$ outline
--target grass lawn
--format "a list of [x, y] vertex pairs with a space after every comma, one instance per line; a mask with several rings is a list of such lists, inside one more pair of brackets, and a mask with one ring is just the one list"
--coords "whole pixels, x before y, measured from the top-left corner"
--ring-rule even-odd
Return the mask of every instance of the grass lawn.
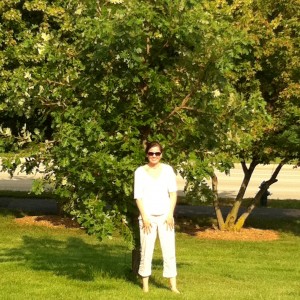
[[[300, 200], [294, 199], [268, 199], [268, 207], [273, 208], [282, 208], [287, 209], [285, 208], [292, 209], [300, 209]], [[219, 198], [219, 203], [221, 207], [226, 206], [232, 206], [234, 203], [234, 199], [230, 198]], [[250, 198], [245, 198], [242, 203], [242, 207], [247, 207], [252, 203], [252, 199]], [[189, 205], [188, 201], [185, 200], [185, 197], [179, 195], [178, 199], [178, 203], [181, 204]], [[196, 204], [198, 205], [202, 205], [206, 206], [207, 205], [212, 206], [212, 204], [208, 202], [200, 202]], [[259, 203], [255, 206], [259, 207]], [[1, 195], [1, 190], [0, 192], [0, 197]]]
[[[299, 230], [300, 220], [287, 221], [281, 220], [281, 225], [276, 222], [281, 231], [279, 240], [270, 242], [253, 242], [231, 241], [205, 240], [179, 232], [177, 234], [178, 286], [182, 293], [181, 295], [172, 294], [168, 289], [167, 281], [162, 278], [161, 256], [159, 247], [156, 247], [149, 293], [144, 295], [139, 285], [139, 281], [132, 277], [130, 272], [131, 254], [118, 236], [100, 243], [96, 238], [87, 235], [81, 230], [20, 225], [15, 222], [15, 217], [11, 212], [0, 211], [0, 268], [1, 272], [0, 283], [0, 299], [147, 299], [210, 299], [214, 300], [223, 299], [266, 299], [271, 300], [300, 299], [300, 235]], [[264, 226], [273, 227], [272, 222]]]

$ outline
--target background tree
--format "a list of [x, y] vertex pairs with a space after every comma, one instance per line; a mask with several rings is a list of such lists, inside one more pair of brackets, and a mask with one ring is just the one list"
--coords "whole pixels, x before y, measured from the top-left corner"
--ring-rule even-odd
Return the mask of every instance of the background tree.
[[[254, 98], [258, 98], [257, 109], [251, 111], [256, 117], [244, 125], [237, 121], [238, 129], [230, 127], [229, 138], [220, 149], [222, 153], [231, 154], [233, 158], [237, 158], [241, 163], [244, 173], [244, 178], [232, 209], [228, 215], [225, 222], [220, 214], [218, 219], [220, 228], [234, 230], [240, 229], [262, 195], [271, 185], [277, 181], [276, 177], [285, 163], [297, 163], [299, 159], [299, 73], [299, 62], [298, 58], [299, 48], [299, 1], [246, 1], [242, 3], [238, 1], [233, 1], [231, 7], [234, 18], [233, 25], [246, 33], [248, 43], [247, 52], [236, 60], [235, 65], [238, 66], [235, 71], [228, 74], [233, 80], [236, 92], [248, 102]], [[237, 219], [238, 212], [251, 177], [255, 168], [259, 164], [267, 164], [279, 160], [279, 164], [264, 186], [255, 196], [246, 213]], [[262, 123], [257, 119], [257, 113], [265, 115]], [[231, 140], [232, 132], [236, 138]]]

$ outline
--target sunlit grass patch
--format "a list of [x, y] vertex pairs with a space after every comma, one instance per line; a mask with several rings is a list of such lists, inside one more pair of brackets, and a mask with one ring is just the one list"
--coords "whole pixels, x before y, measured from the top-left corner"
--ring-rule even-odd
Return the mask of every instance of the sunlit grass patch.
[[[205, 240], [183, 233], [178, 228], [177, 237], [178, 286], [182, 292], [182, 295], [174, 295], [169, 290], [167, 279], [162, 278], [162, 259], [158, 242], [155, 252], [153, 263], [153, 273], [150, 280], [150, 291], [147, 296], [142, 293], [139, 280], [130, 274], [131, 258], [131, 253], [119, 237], [101, 242], [92, 236], [88, 236], [81, 230], [74, 231], [64, 228], [53, 229], [48, 227], [22, 226], [14, 221], [15, 216], [8, 212], [2, 212], [0, 219], [0, 263], [1, 273], [0, 282], [1, 286], [0, 295], [1, 299], [138, 299], [200, 299], [219, 299], [223, 298], [234, 299], [295, 299], [300, 296], [299, 281], [300, 265], [295, 263], [300, 259], [299, 249], [300, 243], [300, 237], [296, 230], [286, 233], [282, 228], [280, 240], [271, 242], [252, 242]], [[293, 223], [289, 227], [300, 225]]]

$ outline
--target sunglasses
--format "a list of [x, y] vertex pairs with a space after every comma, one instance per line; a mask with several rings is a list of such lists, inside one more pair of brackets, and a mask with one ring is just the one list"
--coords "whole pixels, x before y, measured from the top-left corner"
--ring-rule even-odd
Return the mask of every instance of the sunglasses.
[[148, 156], [155, 156], [153, 155], [157, 156], [160, 156], [161, 154], [161, 152], [148, 152], [148, 154], [147, 152]]

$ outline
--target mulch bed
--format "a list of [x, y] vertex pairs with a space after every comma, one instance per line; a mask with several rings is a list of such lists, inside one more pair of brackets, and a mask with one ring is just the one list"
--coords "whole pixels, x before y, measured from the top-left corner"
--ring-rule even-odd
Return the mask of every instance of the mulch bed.
[[223, 231], [217, 230], [210, 228], [205, 229], [201, 229], [193, 232], [186, 232], [200, 239], [222, 240], [251, 241], [272, 241], [277, 240], [281, 237], [278, 232], [271, 230], [266, 230], [251, 228], [243, 228], [239, 231]]
[[[222, 231], [211, 228], [200, 228], [193, 226], [183, 226], [179, 231], [193, 236], [200, 239], [225, 240], [250, 241], [272, 241], [277, 240], [281, 237], [278, 232], [271, 230], [266, 230], [251, 228], [242, 228], [241, 231], [236, 232], [226, 231]], [[32, 225], [43, 226], [51, 228], [58, 228], [79, 229], [80, 227], [77, 222], [70, 218], [53, 215], [44, 215], [42, 216], [27, 216], [20, 218], [16, 218], [16, 223], [23, 225]]]
[[44, 215], [40, 216], [26, 216], [21, 218], [17, 218], [15, 219], [18, 224], [25, 225], [32, 225], [43, 226], [53, 228], [65, 228], [76, 229], [80, 228], [79, 224], [75, 221], [70, 218], [58, 216], [56, 215]]

